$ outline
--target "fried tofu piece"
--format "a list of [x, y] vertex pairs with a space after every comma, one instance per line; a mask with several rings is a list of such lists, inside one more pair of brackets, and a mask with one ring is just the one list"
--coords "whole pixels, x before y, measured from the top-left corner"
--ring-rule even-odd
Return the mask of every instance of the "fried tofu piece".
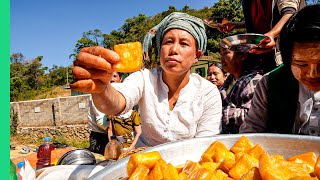
[[163, 178], [162, 172], [160, 168], [160, 166], [158, 162], [156, 162], [154, 166], [151, 170], [148, 176], [150, 178], [148, 179], [157, 180], [162, 180]]
[[226, 160], [222, 161], [219, 167], [219, 169], [228, 174], [230, 170], [234, 165], [236, 161], [233, 159], [224, 159]]
[[305, 168], [298, 164], [292, 161], [287, 161], [276, 156], [269, 156], [268, 154], [264, 154], [260, 156], [259, 167], [260, 174], [262, 179], [266, 180], [283, 179], [289, 179], [298, 176], [303, 176], [310, 177], [309, 173]]
[[319, 180], [320, 178], [320, 155], [317, 159], [316, 164], [315, 162], [314, 173], [316, 175]]
[[141, 164], [140, 164], [135, 168], [134, 172], [131, 175], [129, 179], [130, 180], [147, 180], [148, 178], [148, 174], [150, 170], [148, 168]]
[[309, 152], [305, 153], [293, 156], [288, 158], [287, 160], [289, 161], [293, 161], [297, 163], [304, 164], [306, 165], [303, 165], [307, 168], [309, 173], [310, 173], [314, 172], [314, 168], [316, 163], [317, 158], [315, 153], [313, 152]]
[[194, 170], [200, 168], [201, 166], [200, 164], [189, 160], [187, 160], [184, 167], [183, 166], [182, 172], [184, 172], [188, 175]]
[[254, 157], [255, 157], [258, 161], [261, 155], [266, 153], [266, 152], [263, 147], [258, 144], [256, 145], [248, 151], [248, 154]]
[[120, 61], [117, 63], [112, 65], [113, 70], [117, 71], [118, 72], [134, 72], [140, 70], [142, 67], [143, 54], [142, 51], [142, 46], [140, 42], [129, 42], [131, 43], [119, 44], [114, 46], [114, 50], [120, 57]]
[[254, 147], [254, 145], [247, 137], [243, 136], [242, 135], [230, 149], [230, 151], [236, 154], [236, 153], [241, 152], [245, 152], [247, 153], [250, 149]]
[[213, 172], [219, 168], [220, 164], [221, 163], [210, 162], [206, 162], [202, 164], [201, 165], [202, 168], [206, 168], [211, 171]]
[[198, 168], [194, 170], [188, 175], [187, 179], [194, 180], [211, 180], [211, 179], [213, 175], [213, 173], [209, 170], [206, 168]]
[[162, 159], [162, 158], [159, 152], [155, 151], [151, 151], [153, 152], [137, 153], [136, 153], [130, 156], [127, 166], [127, 173], [130, 177], [135, 170], [138, 166], [139, 165], [143, 165], [149, 169], [152, 169], [158, 160]]
[[241, 180], [261, 180], [261, 178], [259, 170], [257, 167], [254, 167], [249, 170], [251, 171], [249, 171], [244, 175], [242, 176]]
[[229, 172], [229, 176], [237, 180], [240, 180], [242, 176], [246, 174], [250, 169], [254, 167], [258, 167], [259, 165], [259, 161], [255, 158], [247, 154], [244, 154], [234, 165], [230, 170]]
[[220, 170], [215, 170], [217, 171], [214, 171], [212, 178], [212, 180], [227, 180], [228, 178], [228, 174], [227, 174]]

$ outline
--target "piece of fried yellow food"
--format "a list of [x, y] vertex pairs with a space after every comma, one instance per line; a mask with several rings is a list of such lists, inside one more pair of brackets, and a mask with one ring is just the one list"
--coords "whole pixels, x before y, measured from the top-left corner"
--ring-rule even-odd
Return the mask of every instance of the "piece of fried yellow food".
[[182, 172], [184, 172], [188, 175], [194, 170], [200, 168], [201, 166], [199, 163], [188, 160], [187, 160], [184, 167], [183, 166]]
[[310, 173], [314, 172], [314, 168], [316, 163], [317, 158], [315, 152], [306, 152], [308, 153], [299, 154], [288, 158], [287, 160], [289, 161], [293, 161], [297, 163], [304, 164], [306, 165], [303, 165], [307, 168], [309, 173]]
[[320, 155], [317, 159], [316, 164], [315, 162], [314, 173], [316, 175], [319, 180], [320, 178]]
[[230, 148], [230, 152], [231, 151], [236, 154], [236, 153], [241, 152], [245, 152], [247, 153], [250, 149], [254, 147], [253, 143], [246, 137], [245, 136], [241, 136], [236, 143]]
[[261, 146], [258, 144], [256, 145], [248, 151], [248, 154], [254, 157], [255, 157], [258, 161], [261, 155], [266, 153], [266, 152], [262, 146]]
[[260, 156], [259, 167], [259, 171], [262, 179], [266, 180], [283, 179], [289, 179], [298, 176], [303, 176], [310, 177], [309, 172], [303, 167], [299, 164], [295, 162], [291, 161], [287, 161], [283, 159], [279, 158], [275, 156], [270, 156], [267, 154], [263, 154]]
[[219, 141], [215, 141], [210, 145], [202, 155], [200, 160], [199, 163], [201, 164], [205, 162], [217, 162], [215, 163], [221, 162], [226, 159], [231, 159], [235, 160], [235, 155], [231, 152], [229, 150], [223, 143]]
[[134, 153], [136, 154], [131, 155], [127, 165], [127, 173], [130, 177], [135, 170], [138, 166], [139, 165], [143, 165], [149, 169], [152, 169], [158, 160], [162, 159], [162, 158], [159, 152], [155, 151], [151, 151], [153, 152], [138, 153]]
[[220, 170], [215, 170], [217, 171], [214, 171], [211, 179], [214, 180], [228, 180], [232, 178], [228, 178], [228, 174], [227, 174]]
[[135, 179], [143, 180], [147, 180], [148, 178], [149, 169], [143, 165], [141, 164], [139, 164], [130, 177], [129, 180], [137, 180]]
[[239, 160], [235, 162], [235, 163], [232, 167], [229, 172], [229, 176], [237, 180], [240, 180], [242, 176], [246, 174], [250, 169], [254, 167], [258, 167], [259, 165], [259, 160], [247, 154], [244, 154]]
[[113, 70], [117, 71], [118, 72], [134, 72], [141, 69], [142, 67], [142, 61], [143, 57], [142, 52], [142, 46], [140, 42], [129, 42], [131, 43], [119, 44], [114, 46], [114, 50], [120, 57], [120, 61], [117, 63], [112, 65]]
[[156, 162], [154, 166], [151, 170], [148, 177], [149, 179], [158, 180], [162, 180], [163, 178], [162, 172], [161, 171], [160, 166], [158, 162]]
[[170, 163], [167, 164], [168, 168], [168, 173], [169, 171], [168, 175], [169, 173], [169, 179], [174, 180], [179, 180], [179, 176], [178, 172], [174, 166]]
[[187, 179], [194, 180], [211, 180], [211, 179], [213, 175], [213, 173], [209, 170], [206, 168], [198, 168], [194, 170], [188, 175]]
[[252, 169], [246, 173], [246, 174], [242, 176], [241, 180], [261, 180], [261, 178], [259, 170], [257, 167], [252, 167], [254, 168], [250, 168]]

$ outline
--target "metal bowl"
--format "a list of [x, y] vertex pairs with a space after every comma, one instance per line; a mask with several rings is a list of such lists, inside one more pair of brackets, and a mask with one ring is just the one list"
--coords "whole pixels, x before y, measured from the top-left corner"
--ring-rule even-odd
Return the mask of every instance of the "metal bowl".
[[60, 158], [57, 163], [57, 165], [92, 165], [96, 164], [96, 160], [95, 157], [89, 150], [85, 149], [76, 149], [69, 151], [62, 156]]
[[220, 41], [220, 46], [234, 51], [243, 52], [247, 52], [251, 49], [257, 47], [258, 47], [259, 43], [264, 39], [269, 38], [269, 37], [262, 34], [248, 33], [244, 34], [240, 34], [226, 37]]
[[[278, 154], [282, 155], [287, 158], [288, 157], [295, 155], [312, 151], [316, 153], [318, 157], [320, 153], [320, 137], [309, 136], [295, 135], [272, 134], [256, 133], [251, 134], [244, 134], [221, 135], [210, 137], [195, 138], [188, 140], [179, 141], [171, 143], [164, 144], [147, 149], [141, 152], [159, 151], [162, 157], [167, 163], [171, 163], [176, 166], [177, 165], [184, 164], [186, 160], [199, 161], [202, 154], [208, 148], [210, 144], [217, 140], [221, 141], [223, 143], [230, 149], [236, 141], [243, 135], [245, 135], [251, 142], [255, 144], [259, 144], [270, 154]], [[91, 176], [91, 180], [105, 179], [112, 180], [112, 179], [117, 180], [120, 178], [127, 176], [126, 169], [127, 164], [129, 157], [123, 159], [110, 166], [105, 167], [105, 168]]]

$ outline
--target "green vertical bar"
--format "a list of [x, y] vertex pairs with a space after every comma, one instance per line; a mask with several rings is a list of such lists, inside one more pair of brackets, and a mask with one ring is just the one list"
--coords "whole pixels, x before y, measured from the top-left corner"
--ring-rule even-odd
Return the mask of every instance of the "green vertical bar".
[[0, 95], [0, 145], [0, 171], [1, 179], [9, 179], [10, 152], [9, 148], [10, 144], [10, 114], [9, 116], [10, 110], [10, 92], [9, 83], [10, 77], [9, 73], [10, 69], [10, 53], [9, 49], [10, 35], [10, 0], [0, 0], [0, 90], [1, 88]]

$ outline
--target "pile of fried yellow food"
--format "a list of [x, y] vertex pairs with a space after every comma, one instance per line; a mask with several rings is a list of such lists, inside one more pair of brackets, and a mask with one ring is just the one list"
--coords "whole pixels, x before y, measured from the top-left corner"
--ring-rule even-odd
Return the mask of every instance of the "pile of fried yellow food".
[[162, 158], [159, 152], [153, 151], [155, 152], [137, 153], [130, 156], [127, 167], [127, 174], [130, 176], [122, 179], [156, 180], [160, 179], [185, 180], [230, 180], [232, 179], [239, 180], [315, 180], [320, 179], [320, 155], [317, 159], [315, 152], [308, 152], [290, 157], [286, 159], [281, 155], [275, 154], [270, 155], [258, 144], [255, 145], [243, 135], [229, 150], [222, 142], [216, 141], [211, 144], [202, 155], [198, 163], [186, 159], [186, 163], [175, 167], [170, 163], [166, 163]]

